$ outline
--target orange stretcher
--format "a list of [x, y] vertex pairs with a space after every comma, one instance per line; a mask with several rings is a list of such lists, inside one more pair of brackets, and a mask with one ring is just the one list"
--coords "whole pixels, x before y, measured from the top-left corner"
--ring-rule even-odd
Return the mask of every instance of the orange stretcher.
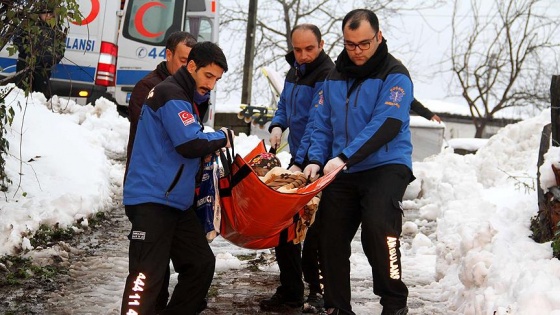
[[261, 142], [248, 154], [243, 159], [237, 154], [232, 162], [229, 176], [220, 179], [220, 194], [221, 216], [220, 234], [223, 238], [240, 247], [251, 249], [263, 249], [275, 247], [282, 242], [293, 240], [296, 236], [297, 214], [302, 211], [304, 206], [333, 180], [340, 169], [296, 190], [295, 193], [289, 193], [279, 192], [267, 186], [250, 167], [247, 162], [260, 153], [266, 152], [265, 142]]

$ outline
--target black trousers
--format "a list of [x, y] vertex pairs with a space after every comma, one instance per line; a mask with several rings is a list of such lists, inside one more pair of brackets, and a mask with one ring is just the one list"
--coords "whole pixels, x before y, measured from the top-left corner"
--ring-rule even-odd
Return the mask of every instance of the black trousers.
[[302, 278], [301, 244], [295, 244], [291, 241], [289, 242], [282, 242], [279, 246], [275, 247], [276, 260], [280, 270], [280, 287], [277, 288], [277, 292], [281, 294], [287, 301], [294, 302], [303, 302], [304, 290], [304, 286]]
[[401, 278], [401, 260], [399, 236], [402, 230], [402, 210], [400, 204], [406, 188], [413, 176], [409, 168], [403, 165], [388, 165], [357, 173], [340, 173], [335, 179], [323, 192], [318, 213], [322, 232], [320, 239], [320, 254], [325, 286], [325, 308], [337, 308], [343, 314], [354, 314], [351, 307], [350, 264], [351, 242], [361, 223], [361, 234], [362, 248], [372, 268], [373, 284], [373, 292], [381, 298], [380, 302], [386, 310], [399, 309], [407, 305], [408, 290]]
[[308, 283], [310, 293], [316, 293], [323, 294], [322, 283], [319, 260], [319, 247], [320, 225], [317, 219], [308, 229], [305, 240], [304, 239], [302, 250], [302, 269], [305, 282]]
[[[13, 79], [13, 81], [20, 89], [24, 90], [28, 86], [32, 92], [42, 92], [48, 100], [52, 97], [51, 84], [50, 86], [51, 67], [38, 66], [32, 70], [28, 70], [20, 74]], [[18, 60], [16, 64], [16, 73], [26, 68], [27, 64], [23, 60]]]
[[149, 203], [125, 207], [126, 214], [133, 225], [129, 237], [130, 241], [129, 254], [129, 274], [126, 280], [121, 311], [123, 315], [130, 311], [139, 314], [156, 314], [156, 302], [166, 279], [166, 271], [170, 258], [178, 275], [178, 282], [174, 289], [170, 300], [165, 309], [157, 314], [195, 314], [204, 301], [212, 281], [215, 265], [215, 258], [196, 215], [192, 209], [183, 211], [160, 204]]
[[303, 244], [295, 244], [292, 242], [282, 242], [279, 246], [275, 247], [276, 258], [280, 271], [280, 286], [277, 290], [288, 300], [302, 302], [304, 298], [304, 286], [301, 275], [309, 285], [310, 292], [323, 294], [322, 289], [319, 262], [319, 225], [317, 221], [309, 227]]

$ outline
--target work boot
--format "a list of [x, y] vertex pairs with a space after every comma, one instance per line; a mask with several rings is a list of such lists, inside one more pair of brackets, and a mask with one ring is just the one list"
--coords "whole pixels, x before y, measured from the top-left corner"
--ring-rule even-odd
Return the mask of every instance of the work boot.
[[267, 299], [261, 300], [259, 304], [260, 308], [267, 311], [280, 311], [285, 310], [291, 308], [300, 308], [303, 304], [303, 300], [292, 300], [288, 299], [280, 293], [276, 292], [273, 296]]
[[323, 296], [319, 293], [310, 292], [310, 293], [307, 298], [302, 309], [303, 314], [304, 313], [309, 313], [318, 314], [322, 311], [324, 310], [324, 301]]
[[391, 309], [386, 309], [384, 308], [381, 314], [382, 315], [407, 315], [408, 313], [408, 307], [404, 306], [406, 307], [397, 310]]

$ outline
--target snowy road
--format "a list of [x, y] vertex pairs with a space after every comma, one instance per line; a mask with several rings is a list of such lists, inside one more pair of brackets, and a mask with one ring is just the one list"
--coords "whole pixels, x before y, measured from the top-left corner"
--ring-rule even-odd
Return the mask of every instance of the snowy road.
[[[70, 254], [70, 264], [69, 273], [64, 280], [66, 284], [59, 290], [47, 293], [41, 300], [45, 302], [42, 307], [46, 314], [118, 314], [123, 285], [127, 270], [127, 250], [128, 242], [125, 236], [128, 232], [129, 225], [122, 208], [118, 208], [109, 215], [106, 227], [90, 235], [84, 235], [80, 247], [80, 254]], [[258, 301], [273, 293], [277, 284], [278, 268], [267, 253], [238, 248], [219, 238], [212, 243], [212, 247], [218, 258], [215, 277], [209, 295], [209, 308], [203, 314], [265, 314], [258, 309]], [[435, 264], [435, 254], [432, 261], [406, 263], [410, 259], [406, 253], [411, 247], [412, 237], [404, 236], [403, 241], [403, 269], [405, 281], [409, 285], [410, 295], [409, 302], [410, 314], [454, 314], [445, 309], [445, 301], [434, 301], [433, 297], [438, 289], [433, 283], [435, 274], [423, 274], [412, 268], [420, 263]], [[371, 277], [363, 277], [364, 271], [359, 268], [369, 268], [362, 263], [358, 266], [353, 265], [352, 280], [352, 289], [354, 309], [357, 314], [379, 314], [381, 310], [378, 299], [372, 292]], [[436, 223], [417, 220], [417, 210], [406, 210], [405, 221], [416, 221], [419, 230], [429, 237], [433, 237]], [[352, 262], [363, 262], [365, 257], [361, 252], [359, 233], [353, 244]], [[176, 273], [172, 277], [172, 286], [176, 281]]]

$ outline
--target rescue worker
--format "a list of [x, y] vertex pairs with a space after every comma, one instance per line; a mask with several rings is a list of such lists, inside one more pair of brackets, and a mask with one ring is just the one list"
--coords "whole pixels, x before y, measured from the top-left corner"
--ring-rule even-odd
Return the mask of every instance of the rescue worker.
[[379, 296], [383, 315], [405, 315], [408, 311], [407, 303], [408, 289], [402, 279], [400, 247], [399, 239], [402, 229], [402, 198], [409, 182], [414, 179], [412, 172], [412, 146], [409, 126], [411, 102], [414, 98], [412, 81], [407, 69], [389, 53], [375, 13], [365, 9], [357, 9], [349, 12], [343, 19], [342, 26], [345, 49], [338, 56], [335, 68], [327, 77], [323, 86], [324, 98], [315, 115], [311, 146], [308, 152], [310, 163], [304, 170], [305, 176], [316, 177], [321, 168], [327, 175], [338, 169], [344, 168], [323, 191], [318, 213], [321, 230], [320, 244], [321, 266], [324, 277], [324, 294], [326, 314], [354, 314], [351, 304], [350, 267], [351, 241], [361, 225], [362, 247], [372, 269], [374, 293]]
[[[161, 62], [153, 71], [137, 82], [132, 91], [128, 108], [128, 118], [130, 122], [130, 128], [125, 169], [125, 181], [129, 164], [141, 110], [145, 100], [148, 94], [155, 86], [174, 73], [182, 66], [186, 65], [189, 54], [192, 48], [196, 43], [195, 37], [187, 32], [181, 31], [177, 31], [170, 34], [166, 41], [166, 60]], [[165, 279], [159, 296], [158, 297], [156, 308], [157, 311], [164, 309], [167, 304], [169, 296], [168, 290], [170, 274], [169, 264], [166, 271]]]
[[216, 83], [229, 68], [222, 50], [215, 43], [203, 42], [195, 44], [190, 53], [186, 66], [181, 66], [178, 71], [151, 90], [142, 109], [123, 194], [126, 214], [132, 224], [129, 240], [129, 272], [124, 289], [121, 314], [156, 314], [156, 301], [165, 279], [165, 274], [170, 258], [179, 278], [169, 302], [159, 314], [184, 314], [191, 315], [200, 312], [212, 280], [215, 266], [215, 258], [194, 210], [193, 202], [195, 197], [195, 178], [200, 168], [201, 158], [233, 143], [233, 134], [225, 128], [215, 132], [204, 133], [201, 121], [201, 109], [207, 107], [210, 94]]
[[148, 94], [155, 86], [174, 73], [182, 66], [186, 65], [189, 54], [192, 48], [197, 42], [194, 36], [187, 32], [182, 31], [178, 31], [170, 34], [166, 41], [166, 60], [161, 62], [153, 71], [137, 82], [132, 91], [130, 98], [128, 109], [128, 118], [130, 122], [130, 130], [127, 151], [127, 156], [125, 174], [129, 164], [137, 128], [141, 110], [145, 100]]
[[[312, 125], [312, 116], [321, 98], [321, 90], [324, 79], [328, 73], [334, 66], [333, 62], [323, 49], [324, 43], [321, 33], [317, 26], [312, 24], [301, 24], [294, 27], [291, 33], [291, 39], [293, 50], [286, 55], [286, 60], [290, 66], [280, 98], [277, 110], [269, 128], [270, 136], [270, 144], [274, 149], [279, 147], [283, 131], [289, 128], [288, 143], [293, 156], [289, 167], [291, 171], [301, 171], [307, 162], [307, 152]], [[319, 234], [317, 224], [313, 223], [307, 232], [303, 247], [300, 243], [296, 244], [292, 241], [284, 241], [275, 248], [276, 259], [280, 270], [280, 285], [273, 296], [260, 302], [260, 307], [265, 310], [280, 310], [287, 307], [304, 307], [304, 312], [316, 312], [322, 309], [323, 303], [319, 266], [318, 241]], [[309, 293], [304, 305], [304, 286], [302, 278], [303, 273], [305, 281], [309, 283]]]

